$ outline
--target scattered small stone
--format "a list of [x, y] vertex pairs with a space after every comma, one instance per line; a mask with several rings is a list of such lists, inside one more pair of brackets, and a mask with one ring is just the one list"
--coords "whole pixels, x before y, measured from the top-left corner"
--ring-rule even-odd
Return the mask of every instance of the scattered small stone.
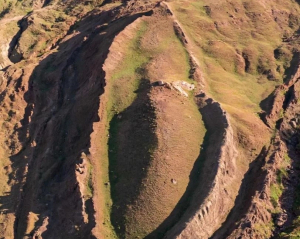
[[260, 195], [260, 198], [264, 200], [268, 198], [267, 194], [265, 192], [261, 192], [263, 193]]
[[165, 82], [163, 81], [157, 81], [157, 85], [160, 86], [166, 85], [165, 84]]
[[287, 220], [288, 216], [287, 214], [283, 212], [284, 213], [279, 213], [276, 219], [276, 225], [280, 227], [284, 225], [284, 224]]
[[164, 86], [169, 89], [173, 89], [172, 88], [171, 84], [167, 82], [167, 84], [166, 82]]
[[297, 128], [297, 123], [294, 121], [290, 121], [290, 123], [293, 128]]
[[109, 182], [105, 182], [104, 185], [107, 186], [111, 184]]
[[177, 184], [177, 180], [173, 179], [171, 179], [171, 181], [175, 186]]
[[83, 172], [85, 171], [81, 168], [77, 166], [76, 168], [77, 169], [75, 170], [81, 174], [85, 173]]

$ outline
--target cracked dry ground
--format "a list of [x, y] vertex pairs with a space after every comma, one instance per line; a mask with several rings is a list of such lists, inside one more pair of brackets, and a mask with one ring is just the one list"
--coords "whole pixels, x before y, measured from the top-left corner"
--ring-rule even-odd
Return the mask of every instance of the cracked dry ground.
[[300, 11], [299, 1], [222, 0], [116, 1], [37, 0], [0, 1], [0, 238], [125, 238], [182, 239], [214, 238], [300, 238], [300, 47], [299, 43]]

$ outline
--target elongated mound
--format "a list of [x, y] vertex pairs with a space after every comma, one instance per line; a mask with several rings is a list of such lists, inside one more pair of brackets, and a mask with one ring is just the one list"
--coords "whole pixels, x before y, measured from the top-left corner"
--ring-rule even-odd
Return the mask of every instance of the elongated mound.
[[[188, 79], [189, 64], [188, 60], [178, 68], [161, 69], [154, 66], [163, 65], [167, 61], [176, 63], [176, 57], [180, 58], [186, 52], [178, 40], [173, 29], [172, 20], [164, 8], [156, 8], [152, 16], [140, 18], [128, 27], [116, 37], [110, 49], [110, 53], [104, 65], [108, 82], [105, 89], [119, 95], [112, 100], [112, 107], [110, 128], [109, 151], [108, 157], [110, 168], [111, 195], [113, 200], [112, 211], [113, 224], [121, 236], [132, 239], [136, 236], [145, 236], [158, 227], [170, 214], [184, 193], [189, 181], [189, 175], [192, 168], [199, 155], [201, 145], [205, 130], [200, 114], [193, 100], [187, 99], [176, 91], [162, 86], [154, 86], [159, 76], [166, 82], [171, 82], [178, 77]], [[165, 43], [171, 44], [174, 51], [173, 59], [168, 59], [167, 53], [171, 46]], [[133, 86], [137, 89], [136, 95], [132, 97]], [[129, 47], [123, 47], [119, 50], [121, 42]], [[140, 48], [133, 48], [134, 41]], [[119, 87], [120, 82], [128, 86]], [[161, 20], [166, 24], [161, 27]]]
[[235, 238], [298, 238], [300, 233], [299, 217], [300, 213], [299, 166], [300, 146], [300, 57], [299, 31], [300, 19], [300, 6], [297, 0], [276, 1], [242, 0], [219, 1], [199, 0], [90, 0], [86, 1], [64, 0], [22, 0], [0, 1], [0, 238], [73, 238], [171, 239], [178, 238], [212, 239]]

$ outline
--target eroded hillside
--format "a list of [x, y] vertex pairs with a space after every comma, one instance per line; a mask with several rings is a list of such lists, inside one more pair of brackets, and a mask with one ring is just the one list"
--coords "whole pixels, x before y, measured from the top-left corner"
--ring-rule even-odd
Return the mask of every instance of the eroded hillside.
[[299, 187], [300, 131], [300, 47], [299, 43], [300, 7], [298, 1], [222, 0], [215, 1], [201, 0], [71, 1], [49, 0], [0, 1], [0, 192], [0, 238], [123, 238], [127, 239], [142, 238], [164, 239], [183, 238], [300, 238], [300, 191]]

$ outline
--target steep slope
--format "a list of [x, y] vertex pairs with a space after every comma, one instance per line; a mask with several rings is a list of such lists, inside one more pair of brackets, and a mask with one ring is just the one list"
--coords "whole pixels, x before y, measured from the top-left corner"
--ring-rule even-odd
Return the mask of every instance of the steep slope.
[[154, 1], [149, 0], [127, 1], [12, 1], [0, 1], [0, 124], [0, 235], [4, 238], [257, 238], [296, 238], [299, 234], [299, 106], [299, 41], [300, 7], [298, 2], [293, 0], [284, 1], [234, 0], [227, 1], [187, 0]]

